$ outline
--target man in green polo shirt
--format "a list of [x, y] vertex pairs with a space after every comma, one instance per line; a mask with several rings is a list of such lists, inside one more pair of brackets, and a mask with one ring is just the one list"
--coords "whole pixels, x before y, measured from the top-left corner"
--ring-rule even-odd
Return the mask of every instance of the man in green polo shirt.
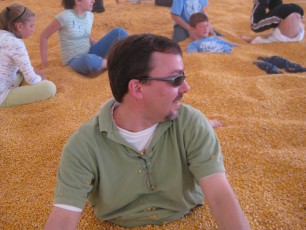
[[46, 229], [76, 229], [82, 211], [88, 200], [94, 209], [97, 218], [126, 227], [132, 227], [150, 224], [162, 225], [178, 219], [187, 214], [193, 208], [203, 203], [204, 195], [220, 229], [249, 229], [249, 225], [226, 177], [222, 156], [218, 140], [209, 122], [201, 112], [189, 106], [179, 103], [183, 96], [190, 89], [185, 79], [181, 48], [173, 41], [165, 37], [149, 34], [131, 35], [111, 48], [108, 59], [108, 67], [110, 84], [114, 98], [107, 102], [94, 118], [80, 127], [69, 139], [64, 148], [58, 169], [54, 205], [46, 225]]

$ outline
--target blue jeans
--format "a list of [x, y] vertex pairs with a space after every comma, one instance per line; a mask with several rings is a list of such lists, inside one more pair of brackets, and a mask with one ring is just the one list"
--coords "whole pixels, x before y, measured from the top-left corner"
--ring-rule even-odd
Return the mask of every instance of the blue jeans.
[[174, 28], [172, 39], [173, 40], [176, 42], [179, 42], [184, 40], [188, 38], [189, 36], [189, 34], [187, 30], [177, 24], [176, 25], [175, 23]]
[[87, 54], [80, 55], [71, 59], [68, 63], [68, 67], [69, 66], [74, 70], [79, 73], [83, 75], [88, 75], [92, 73], [95, 74], [102, 70], [103, 62], [103, 58], [105, 58], [108, 53], [110, 48], [113, 43], [117, 41], [127, 37], [128, 33], [122, 28], [118, 27], [111, 30], [92, 46]]

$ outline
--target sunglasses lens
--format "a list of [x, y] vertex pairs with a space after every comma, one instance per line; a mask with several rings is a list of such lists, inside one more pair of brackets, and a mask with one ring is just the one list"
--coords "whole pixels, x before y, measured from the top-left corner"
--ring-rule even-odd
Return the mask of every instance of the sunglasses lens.
[[179, 76], [177, 76], [174, 80], [173, 84], [176, 86], [180, 86], [183, 82], [185, 78], [185, 76], [183, 75]]

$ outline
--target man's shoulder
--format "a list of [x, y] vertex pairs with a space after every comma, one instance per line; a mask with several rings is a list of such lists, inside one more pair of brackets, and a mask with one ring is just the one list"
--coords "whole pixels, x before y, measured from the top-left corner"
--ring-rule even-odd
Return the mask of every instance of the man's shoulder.
[[180, 108], [178, 117], [177, 118], [173, 123], [173, 124], [172, 128], [179, 131], [180, 132], [191, 134], [192, 133], [203, 132], [207, 132], [207, 127], [210, 127], [209, 122], [205, 115], [199, 110], [195, 108], [190, 105], [182, 104]]
[[202, 112], [199, 110], [195, 108], [190, 105], [186, 104], [181, 104], [179, 112], [178, 120], [184, 122], [188, 120], [190, 120], [195, 119], [199, 117], [203, 117], [204, 116]]
[[88, 139], [86, 138], [90, 138], [95, 135], [99, 129], [98, 128], [98, 118], [99, 114], [97, 114], [89, 120], [85, 122], [73, 133], [71, 137], [81, 138]]
[[180, 107], [180, 110], [187, 112], [187, 113], [200, 112], [200, 111], [191, 105], [183, 103], [182, 103]]
[[109, 126], [109, 122], [112, 122], [111, 115], [111, 109], [116, 100], [112, 99], [111, 99], [103, 105], [95, 115], [89, 120], [84, 123], [79, 127], [78, 132], [89, 134], [91, 133], [91, 135], [95, 135], [100, 132], [104, 130]]

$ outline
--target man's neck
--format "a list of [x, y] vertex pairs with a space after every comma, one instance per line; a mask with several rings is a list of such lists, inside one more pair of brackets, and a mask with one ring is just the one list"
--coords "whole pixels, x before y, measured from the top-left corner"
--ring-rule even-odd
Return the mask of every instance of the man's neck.
[[116, 125], [122, 129], [132, 132], [138, 132], [144, 130], [153, 126], [156, 125], [156, 122], [149, 121], [145, 119], [144, 118], [143, 114], [142, 114], [137, 106], [133, 107], [130, 107], [123, 104], [118, 103], [114, 108], [113, 111], [113, 118]]

